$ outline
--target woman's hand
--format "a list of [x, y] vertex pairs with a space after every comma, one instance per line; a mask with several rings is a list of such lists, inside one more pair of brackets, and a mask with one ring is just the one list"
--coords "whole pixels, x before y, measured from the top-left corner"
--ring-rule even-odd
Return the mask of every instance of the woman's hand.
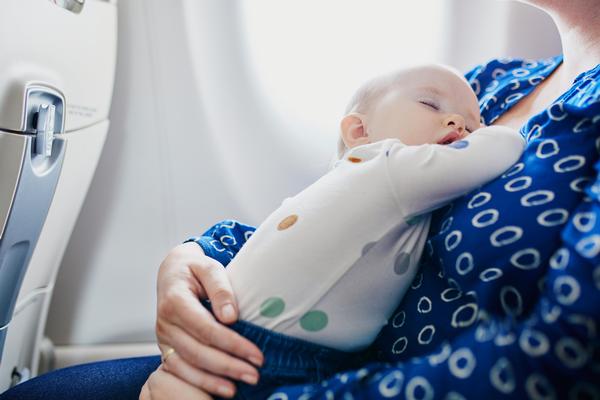
[[151, 374], [142, 389], [138, 400], [169, 400], [173, 399], [182, 400], [209, 400], [213, 398], [205, 392], [193, 386], [173, 375], [165, 371], [160, 366], [156, 371]]
[[[234, 295], [223, 266], [218, 262], [206, 256], [200, 247], [195, 243], [184, 243], [171, 250], [160, 266], [157, 285], [158, 291], [156, 332], [161, 353], [170, 354], [162, 364], [162, 368], [197, 388], [224, 397], [232, 396], [236, 388], [229, 379], [240, 380], [252, 384], [258, 382], [258, 370], [253, 366], [260, 366], [264, 360], [260, 350], [251, 342], [215, 320], [212, 313], [202, 306], [199, 299], [209, 298], [219, 320], [224, 323], [233, 323], [237, 318], [237, 307]], [[157, 382], [163, 383], [171, 380], [161, 378]], [[169, 351], [172, 347], [176, 352]]]

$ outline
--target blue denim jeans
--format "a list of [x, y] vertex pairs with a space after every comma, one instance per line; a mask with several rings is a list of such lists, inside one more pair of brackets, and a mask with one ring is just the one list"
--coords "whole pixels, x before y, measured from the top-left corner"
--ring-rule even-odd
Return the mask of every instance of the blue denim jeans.
[[62, 369], [44, 374], [20, 384], [0, 395], [0, 400], [133, 400], [137, 400], [142, 387], [148, 377], [159, 365], [161, 361], [159, 356], [150, 356], [90, 363]]

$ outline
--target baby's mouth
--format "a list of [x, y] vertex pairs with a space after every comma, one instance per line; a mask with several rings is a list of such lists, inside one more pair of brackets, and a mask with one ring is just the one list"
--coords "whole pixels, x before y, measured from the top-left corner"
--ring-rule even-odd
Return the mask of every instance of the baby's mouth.
[[460, 134], [456, 131], [452, 131], [445, 136], [439, 141], [436, 143], [442, 145], [447, 145], [452, 143], [460, 138]]

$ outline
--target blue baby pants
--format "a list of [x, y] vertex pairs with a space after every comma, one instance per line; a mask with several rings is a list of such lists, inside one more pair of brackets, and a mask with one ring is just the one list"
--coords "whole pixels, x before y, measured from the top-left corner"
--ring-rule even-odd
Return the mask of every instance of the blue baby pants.
[[[358, 363], [360, 353], [351, 353], [341, 351], [278, 333], [245, 321], [237, 321], [229, 327], [251, 341], [264, 353], [264, 365], [259, 369], [260, 379], [257, 385], [251, 385], [241, 382], [237, 383], [236, 399], [243, 400], [254, 400], [267, 399], [272, 392], [278, 387], [288, 385], [314, 383], [322, 381], [339, 371], [350, 369]], [[210, 303], [203, 302], [206, 308], [210, 309]]]

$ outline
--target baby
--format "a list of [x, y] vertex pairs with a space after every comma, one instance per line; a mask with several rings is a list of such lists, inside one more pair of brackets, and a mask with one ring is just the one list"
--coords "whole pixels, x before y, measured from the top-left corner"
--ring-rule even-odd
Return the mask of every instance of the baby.
[[[320, 380], [337, 369], [349, 366], [350, 355], [369, 346], [402, 298], [414, 277], [428, 234], [431, 212], [499, 175], [518, 160], [525, 142], [517, 131], [501, 126], [481, 127], [477, 98], [464, 78], [452, 69], [439, 65], [426, 65], [396, 72], [367, 82], [354, 95], [342, 120], [337, 161], [329, 172], [295, 196], [287, 199], [259, 227], [228, 266], [227, 271], [239, 304], [240, 320], [233, 327], [261, 347], [265, 354], [265, 362], [258, 387], [240, 386], [241, 394], [255, 399], [268, 392], [268, 384], [293, 383], [295, 378]], [[270, 382], [270, 374], [278, 378]]]

